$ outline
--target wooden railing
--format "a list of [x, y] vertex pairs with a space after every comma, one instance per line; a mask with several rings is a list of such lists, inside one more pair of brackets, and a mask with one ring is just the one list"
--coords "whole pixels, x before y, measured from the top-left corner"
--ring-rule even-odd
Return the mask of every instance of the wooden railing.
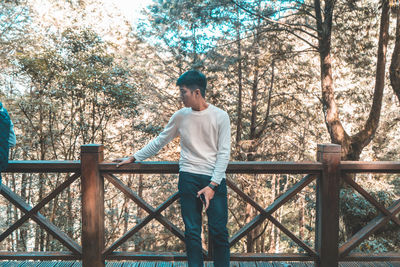
[[[30, 218], [65, 246], [70, 251], [60, 252], [14, 252], [4, 251], [0, 252], [0, 259], [67, 260], [82, 260], [83, 267], [104, 266], [106, 260], [186, 260], [184, 253], [152, 253], [116, 251], [120, 246], [152, 220], [156, 220], [183, 242], [184, 232], [160, 213], [180, 198], [177, 191], [155, 209], [116, 176], [122, 173], [178, 173], [178, 164], [174, 162], [144, 162], [116, 168], [116, 164], [103, 161], [103, 145], [84, 145], [81, 149], [81, 161], [11, 161], [7, 172], [16, 173], [73, 173], [69, 177], [36, 205], [32, 207], [5, 185], [1, 186], [1, 194], [25, 214], [0, 235], [0, 243]], [[351, 178], [350, 173], [400, 173], [400, 162], [340, 162], [341, 150], [339, 145], [327, 144], [318, 146], [317, 162], [230, 162], [226, 173], [265, 174], [304, 174], [304, 177], [276, 199], [267, 207], [263, 207], [246, 194], [228, 178], [227, 183], [228, 187], [260, 213], [255, 218], [246, 224], [230, 238], [230, 246], [234, 245], [251, 231], [266, 220], [270, 222], [304, 250], [304, 253], [286, 253], [282, 254], [252, 253], [232, 254], [230, 259], [238, 261], [313, 261], [317, 266], [326, 267], [338, 266], [338, 261], [400, 261], [400, 253], [392, 253], [376, 255], [369, 255], [350, 253], [354, 248], [378, 229], [386, 224], [391, 220], [399, 226], [400, 198], [387, 208], [383, 206]], [[276, 219], [272, 214], [313, 181], [316, 181], [316, 200], [315, 247], [310, 247]], [[104, 179], [106, 179], [125, 195], [149, 214], [110, 246], [105, 247]], [[81, 244], [75, 241], [40, 214], [39, 210], [52, 200], [66, 188], [81, 177], [82, 227]], [[339, 193], [341, 178], [363, 196], [380, 211], [380, 215], [370, 222], [354, 236], [339, 246]], [[212, 248], [204, 251], [205, 259], [211, 260]]]

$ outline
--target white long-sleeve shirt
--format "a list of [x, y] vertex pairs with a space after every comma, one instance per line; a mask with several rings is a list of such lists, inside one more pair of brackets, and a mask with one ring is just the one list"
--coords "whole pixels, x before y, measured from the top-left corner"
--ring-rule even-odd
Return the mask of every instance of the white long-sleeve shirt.
[[209, 175], [212, 181], [218, 184], [225, 178], [225, 173], [230, 157], [230, 122], [228, 114], [224, 111], [208, 103], [207, 109], [200, 111], [196, 111], [189, 108], [183, 108], [173, 114], [164, 130], [159, 135], [140, 150], [133, 155], [137, 161], [142, 161], [156, 154], [163, 147], [174, 138], [179, 135], [180, 139], [181, 150], [179, 163], [180, 171]]

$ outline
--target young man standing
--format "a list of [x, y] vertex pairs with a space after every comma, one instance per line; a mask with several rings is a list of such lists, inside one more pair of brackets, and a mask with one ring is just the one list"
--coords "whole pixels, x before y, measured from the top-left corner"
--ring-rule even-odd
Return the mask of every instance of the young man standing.
[[205, 101], [206, 77], [201, 73], [195, 70], [190, 70], [181, 75], [177, 81], [183, 102], [185, 107], [173, 114], [163, 132], [143, 148], [127, 159], [120, 159], [117, 167], [126, 164], [144, 160], [154, 155], [163, 147], [179, 134], [181, 149], [179, 164], [180, 171], [178, 187], [179, 191], [182, 217], [185, 225], [185, 241], [189, 267], [203, 267], [203, 259], [201, 241], [201, 219], [203, 205], [208, 217], [208, 227], [212, 241], [214, 266], [219, 267], [228, 267], [230, 257], [227, 226], [227, 190], [225, 180], [225, 173], [230, 157], [230, 122], [228, 114], [224, 111], [210, 104]]

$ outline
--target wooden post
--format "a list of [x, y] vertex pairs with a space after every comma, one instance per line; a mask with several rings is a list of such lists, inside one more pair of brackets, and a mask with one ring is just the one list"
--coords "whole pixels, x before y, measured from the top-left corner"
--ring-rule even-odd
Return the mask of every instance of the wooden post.
[[82, 201], [82, 267], [101, 267], [105, 266], [105, 261], [102, 255], [104, 248], [105, 239], [104, 238], [104, 179], [100, 175], [98, 164], [103, 161], [103, 145], [90, 144], [81, 146], [81, 179]]
[[316, 213], [316, 240], [315, 242], [316, 250], [319, 256], [316, 262], [316, 266], [321, 267], [338, 267], [338, 257], [339, 213], [339, 201], [340, 179], [340, 169], [339, 169], [341, 157], [341, 146], [333, 144], [323, 144], [318, 146], [317, 160], [323, 164], [323, 168], [321, 176], [317, 180], [317, 190]]

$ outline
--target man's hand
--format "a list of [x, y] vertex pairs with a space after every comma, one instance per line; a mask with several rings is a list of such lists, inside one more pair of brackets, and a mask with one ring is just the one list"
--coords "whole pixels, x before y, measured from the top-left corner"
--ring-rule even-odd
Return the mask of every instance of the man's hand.
[[205, 204], [204, 202], [205, 208], [205, 212], [208, 209], [210, 201], [214, 196], [215, 193], [213, 189], [212, 189], [208, 186], [207, 186], [197, 192], [197, 197], [201, 197], [201, 195], [203, 195], [205, 200]]
[[118, 162], [117, 166], [116, 166], [117, 168], [123, 165], [135, 162], [137, 160], [133, 157], [135, 156], [130, 156], [132, 157], [124, 158], [119, 158], [112, 161], [114, 162]]

